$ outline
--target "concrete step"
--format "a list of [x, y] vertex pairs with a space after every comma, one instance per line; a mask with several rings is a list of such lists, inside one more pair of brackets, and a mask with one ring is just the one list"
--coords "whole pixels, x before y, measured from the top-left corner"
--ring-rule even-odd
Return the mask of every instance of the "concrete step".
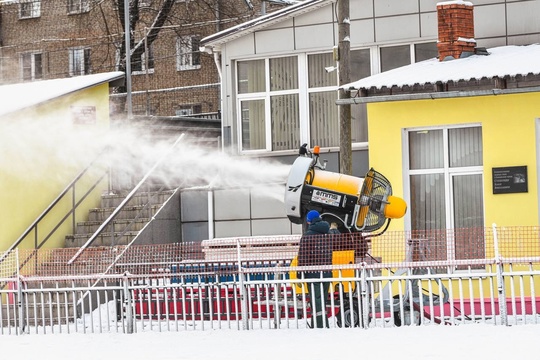
[[[123, 231], [129, 225], [129, 231], [140, 231], [146, 224], [150, 219], [148, 218], [142, 218], [134, 221], [130, 219], [124, 219], [114, 220], [112, 224], [107, 225], [102, 231], [111, 233], [113, 226], [115, 232]], [[92, 234], [102, 225], [103, 221], [86, 221], [77, 223], [76, 234]]]
[[[165, 190], [158, 192], [146, 192], [134, 195], [132, 199], [125, 205], [128, 206], [139, 206], [144, 205], [149, 202], [152, 204], [162, 204], [173, 194], [174, 190]], [[116, 194], [103, 194], [101, 198], [101, 208], [115, 208], [122, 203], [122, 201], [126, 198], [126, 194]]]
[[[157, 204], [155, 205], [151, 205], [145, 208], [141, 205], [137, 206], [126, 206], [116, 215], [115, 220], [122, 220], [133, 219], [137, 217], [142, 218], [150, 218], [158, 211], [162, 204]], [[89, 211], [88, 221], [95, 222], [104, 222], [113, 212], [116, 208], [94, 208]]]
[[[93, 242], [91, 246], [105, 246], [122, 245], [126, 245], [132, 241], [138, 233], [138, 231], [128, 231], [120, 238], [120, 232], [114, 232], [114, 240], [110, 232], [102, 232]], [[66, 235], [65, 246], [68, 247], [80, 247], [84, 245], [89, 239], [92, 234], [78, 234], [74, 235]]]

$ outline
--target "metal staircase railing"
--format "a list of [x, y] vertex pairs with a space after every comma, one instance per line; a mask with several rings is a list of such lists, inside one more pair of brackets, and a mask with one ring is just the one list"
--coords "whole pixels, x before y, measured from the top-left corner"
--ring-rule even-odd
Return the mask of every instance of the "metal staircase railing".
[[[103, 169], [103, 173], [94, 180], [80, 199], [76, 201], [76, 193], [77, 185], [82, 181], [87, 181], [86, 175], [91, 174], [90, 170], [103, 165], [99, 161], [102, 155], [107, 154], [106, 150], [97, 156], [86, 168], [81, 171], [32, 223], [4, 253], [0, 258], [0, 263], [33, 232], [34, 234], [34, 249], [39, 249], [48, 241], [65, 222], [71, 215], [72, 221], [72, 229], [76, 229], [76, 210], [87, 198], [103, 180], [106, 176], [110, 174], [110, 169], [108, 165]], [[40, 223], [46, 218], [48, 214], [52, 212], [61, 201], [71, 193], [71, 208], [47, 234], [41, 239], [38, 230]], [[22, 267], [29, 261], [31, 257], [21, 262], [20, 267]], [[110, 188], [110, 178], [107, 176], [108, 186]]]
[[[81, 246], [74, 256], [69, 260], [67, 264], [70, 265], [95, 241], [97, 237], [101, 235], [105, 228], [114, 221], [115, 218], [126, 205], [135, 195], [153, 173], [174, 149], [185, 135], [186, 134], [181, 134], [170, 148], [166, 150], [158, 160], [133, 189], [119, 205], [114, 210], [111, 214], [98, 228], [90, 237], [83, 246]], [[128, 230], [129, 227], [135, 220], [129, 223], [120, 235], [121, 238]], [[140, 216], [139, 214], [151, 203], [150, 199], [147, 204], [141, 209], [136, 217], [136, 219]], [[112, 228], [112, 235], [114, 238], [114, 228]], [[128, 244], [127, 249], [133, 242], [133, 241]]]

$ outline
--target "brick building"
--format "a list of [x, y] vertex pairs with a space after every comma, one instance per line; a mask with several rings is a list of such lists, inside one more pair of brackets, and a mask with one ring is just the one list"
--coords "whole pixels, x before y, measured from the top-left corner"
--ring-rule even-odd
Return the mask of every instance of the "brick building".
[[[257, 16], [263, 11], [271, 11], [282, 6], [278, 4], [267, 5], [258, 1], [236, 0], [139, 0], [132, 3], [130, 11], [131, 19], [136, 19], [130, 45], [133, 55], [131, 65], [132, 110], [134, 115], [187, 116], [192, 114], [217, 112], [220, 108], [220, 77], [212, 56], [199, 52], [199, 39]], [[22, 0], [0, 3], [0, 83], [5, 84], [75, 76], [121, 70], [124, 37], [123, 0], [76, 0], [56, 1]], [[155, 26], [159, 12], [166, 4], [171, 6], [167, 19], [161, 26]], [[118, 94], [113, 97], [122, 105], [118, 110], [125, 109], [125, 94]], [[154, 42], [152, 30], [160, 29]]]

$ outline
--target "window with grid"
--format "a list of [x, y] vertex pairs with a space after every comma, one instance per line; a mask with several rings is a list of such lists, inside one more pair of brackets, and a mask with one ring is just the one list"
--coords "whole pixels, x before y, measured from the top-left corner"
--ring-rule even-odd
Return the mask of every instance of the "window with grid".
[[22, 80], [25, 81], [29, 81], [43, 79], [42, 53], [36, 52], [31, 53], [27, 53], [21, 54], [21, 58]]
[[298, 56], [288, 56], [268, 59], [241, 61], [237, 63], [237, 87], [239, 104], [238, 109], [240, 119], [239, 134], [241, 150], [261, 150], [274, 151], [296, 149], [300, 146], [300, 104], [299, 89]]
[[85, 75], [90, 74], [91, 69], [90, 66], [90, 48], [74, 48], [69, 50], [69, 72], [70, 76], [74, 76]]
[[200, 42], [200, 38], [197, 36], [182, 36], [177, 38], [176, 44], [177, 64], [177, 71], [199, 69], [201, 66], [201, 62], [199, 46]]
[[74, 14], [85, 13], [90, 11], [90, 0], [68, 0], [67, 7], [68, 5], [68, 14]]
[[448, 259], [483, 259], [485, 254], [484, 237], [483, 232], [484, 224], [482, 128], [478, 126], [412, 130], [407, 133], [409, 166], [411, 229], [432, 239], [431, 260]]
[[35, 18], [40, 17], [41, 4], [41, 0], [21, 0], [19, 3], [19, 19]]

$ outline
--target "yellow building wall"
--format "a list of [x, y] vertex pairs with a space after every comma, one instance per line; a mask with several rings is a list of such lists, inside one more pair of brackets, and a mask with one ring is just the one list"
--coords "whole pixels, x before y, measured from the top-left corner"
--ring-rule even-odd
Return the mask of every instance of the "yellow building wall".
[[[109, 128], [109, 84], [105, 83], [54, 100], [36, 107], [23, 110], [0, 118], [0, 198], [0, 251], [8, 249], [59, 194], [102, 150], [101, 142], [96, 140], [103, 138]], [[46, 218], [38, 227], [38, 243], [42, 240], [70, 210], [73, 202], [73, 197], [71, 191]], [[101, 194], [107, 184], [102, 180], [97, 187], [76, 211], [76, 222], [87, 219], [89, 209], [98, 206]], [[43, 247], [48, 248], [64, 247], [65, 235], [73, 233], [72, 218], [68, 217], [55, 236], [51, 237]], [[75, 202], [79, 201], [95, 178], [107, 168], [103, 165], [97, 172], [90, 172], [90, 176], [75, 188]], [[95, 119], [85, 123], [76, 123], [73, 113], [95, 108], [95, 116], [91, 114], [87, 119]], [[18, 248], [35, 248], [34, 230], [33, 230]]]
[[[403, 157], [404, 152], [402, 140], [403, 129], [419, 128], [465, 124], [478, 124], [482, 125], [484, 181], [485, 226], [490, 226], [494, 223], [500, 226], [524, 226], [538, 225], [538, 198], [537, 191], [535, 119], [540, 117], [540, 93], [501, 95], [429, 100], [401, 101], [368, 104], [369, 157], [370, 165], [387, 177], [392, 184], [394, 195], [403, 196]], [[492, 167], [518, 166], [527, 165], [528, 173], [528, 193], [493, 194], [492, 183]], [[392, 221], [390, 230], [404, 230], [404, 219]]]

